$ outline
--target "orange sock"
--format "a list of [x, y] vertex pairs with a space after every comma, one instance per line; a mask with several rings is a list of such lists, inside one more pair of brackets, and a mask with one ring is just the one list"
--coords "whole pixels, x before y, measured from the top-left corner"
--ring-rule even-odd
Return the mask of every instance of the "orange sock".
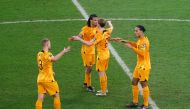
[[88, 84], [87, 83], [87, 77], [88, 79], [86, 72], [85, 73], [84, 83]]
[[91, 86], [91, 73], [85, 73], [86, 75], [87, 80], [86, 78], [87, 81], [87, 86]]
[[134, 86], [133, 84], [132, 86], [133, 98], [133, 103], [138, 103], [139, 90], [138, 85]]
[[60, 97], [54, 97], [54, 109], [61, 109]]
[[105, 76], [100, 76], [100, 84], [102, 92], [105, 93], [107, 89], [107, 85], [106, 78]]
[[108, 81], [106, 73], [105, 72], [105, 76], [106, 84], [106, 91], [108, 86]]
[[148, 106], [148, 102], [149, 92], [149, 87], [147, 86], [143, 88], [143, 93], [144, 105], [147, 106]]
[[36, 108], [37, 109], [42, 109], [42, 102], [44, 102], [40, 99], [39, 98], [36, 102], [36, 106], [35, 104]]

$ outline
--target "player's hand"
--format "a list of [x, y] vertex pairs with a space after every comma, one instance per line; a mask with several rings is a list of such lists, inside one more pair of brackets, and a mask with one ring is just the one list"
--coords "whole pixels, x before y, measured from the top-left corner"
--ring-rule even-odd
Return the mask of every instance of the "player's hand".
[[129, 48], [132, 48], [132, 45], [130, 43], [126, 43], [128, 44], [124, 44]]
[[65, 48], [64, 49], [64, 53], [66, 53], [70, 51], [71, 47], [69, 46]]
[[81, 39], [79, 36], [74, 36], [76, 37], [73, 37], [75, 41], [77, 41]]
[[68, 39], [69, 43], [70, 42], [74, 41], [74, 39], [75, 38], [71, 37], [69, 38]]
[[73, 42], [71, 41], [76, 41], [78, 40], [74, 40], [76, 39], [74, 38], [78, 36], [73, 36], [69, 38], [68, 37], [68, 41]]
[[106, 22], [109, 24], [111, 24], [111, 21], [109, 20]]

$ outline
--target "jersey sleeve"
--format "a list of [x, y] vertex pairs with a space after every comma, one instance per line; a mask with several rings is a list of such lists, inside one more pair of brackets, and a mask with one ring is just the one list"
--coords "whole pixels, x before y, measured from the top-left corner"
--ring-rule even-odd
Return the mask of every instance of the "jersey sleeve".
[[137, 46], [136, 42], [130, 41], [129, 40], [129, 44], [134, 47], [137, 48]]
[[139, 48], [138, 49], [134, 47], [132, 47], [133, 51], [139, 55], [144, 56], [145, 56], [146, 52], [150, 51], [149, 50], [149, 41], [147, 40], [145, 41], [140, 45], [139, 44]]
[[81, 32], [78, 34], [81, 34], [83, 37], [86, 29], [86, 26], [84, 26], [83, 28], [82, 26]]
[[43, 60], [43, 52], [38, 52], [37, 57], [37, 61], [42, 60]]
[[109, 31], [108, 32], [110, 35], [112, 33], [113, 29], [109, 28], [105, 30]]
[[102, 33], [97, 33], [91, 41], [94, 45], [95, 45], [101, 41], [102, 39], [103, 41]]
[[37, 55], [37, 59], [38, 61], [41, 57], [41, 53], [39, 51]]
[[114, 29], [109, 28], [105, 30], [107, 31], [104, 32], [104, 38], [106, 39], [110, 38], [111, 34], [113, 30]]

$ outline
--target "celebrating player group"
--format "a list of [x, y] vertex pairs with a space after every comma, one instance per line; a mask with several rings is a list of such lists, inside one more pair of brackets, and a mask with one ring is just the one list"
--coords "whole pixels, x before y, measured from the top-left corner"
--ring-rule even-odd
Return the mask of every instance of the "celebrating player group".
[[[146, 31], [144, 26], [140, 25], [137, 25], [134, 30], [134, 33], [138, 40], [137, 42], [134, 42], [117, 37], [112, 39], [111, 34], [114, 28], [111, 22], [101, 18], [94, 14], [92, 14], [89, 18], [86, 25], [82, 28], [80, 34], [76, 35], [69, 38], [69, 41], [72, 42], [80, 41], [82, 45], [81, 50], [81, 54], [83, 62], [85, 69], [84, 73], [85, 73], [83, 86], [87, 91], [92, 92], [96, 92], [96, 96], [107, 96], [108, 92], [108, 78], [106, 74], [109, 64], [110, 53], [108, 47], [109, 41], [115, 41], [126, 45], [126, 47], [131, 48], [137, 55], [137, 64], [133, 73], [132, 86], [132, 92], [133, 98], [131, 102], [127, 104], [127, 108], [148, 109], [148, 104], [149, 90], [148, 83], [149, 75], [151, 67], [150, 63], [149, 48], [150, 46], [148, 38], [145, 36], [144, 32]], [[70, 47], [65, 48], [58, 54], [54, 56], [50, 52], [51, 44], [49, 39], [42, 39], [42, 50], [37, 55], [37, 59], [39, 71], [37, 82], [38, 90], [38, 98], [36, 102], [36, 109], [42, 109], [42, 105], [44, 97], [46, 93], [54, 97], [54, 109], [61, 109], [61, 106], [59, 94], [59, 87], [57, 83], [54, 78], [54, 75], [52, 63], [58, 60], [66, 53], [70, 51]], [[100, 81], [100, 90], [96, 91], [92, 85], [91, 78], [92, 67], [96, 64], [96, 70], [98, 73]], [[143, 89], [143, 98], [144, 102], [143, 105], [138, 105], [138, 100], [139, 90], [138, 85], [139, 81]]]

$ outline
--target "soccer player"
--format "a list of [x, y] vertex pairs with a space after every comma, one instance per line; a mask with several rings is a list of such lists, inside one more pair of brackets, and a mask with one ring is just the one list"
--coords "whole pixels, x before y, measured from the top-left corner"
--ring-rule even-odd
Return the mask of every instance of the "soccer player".
[[[132, 86], [133, 97], [133, 101], [130, 103], [126, 106], [130, 108], [137, 107], [137, 109], [148, 109], [148, 103], [149, 91], [148, 82], [150, 70], [151, 69], [150, 58], [149, 50], [150, 46], [148, 38], [145, 36], [144, 32], [146, 31], [144, 26], [140, 25], [137, 25], [135, 28], [134, 33], [138, 39], [138, 41], [136, 42], [134, 42], [126, 40], [121, 40], [119, 41], [125, 43], [127, 47], [131, 48], [137, 55], [137, 64], [133, 73]], [[138, 107], [138, 97], [139, 91], [138, 84], [139, 80], [143, 90], [143, 97], [144, 101], [143, 105], [142, 105]]]
[[78, 40], [82, 42], [82, 43], [87, 45], [88, 46], [96, 45], [97, 49], [97, 53], [96, 70], [97, 70], [99, 74], [101, 90], [99, 92], [98, 90], [96, 96], [106, 96], [107, 91], [108, 93], [107, 86], [107, 80], [106, 69], [107, 71], [110, 55], [110, 54], [108, 46], [108, 40], [110, 37], [111, 33], [113, 29], [113, 27], [111, 21], [109, 21], [107, 22], [109, 26], [109, 28], [107, 29], [104, 28], [106, 24], [106, 21], [103, 19], [99, 19], [98, 22], [98, 27], [100, 31], [101, 32], [97, 33], [91, 41], [86, 41], [77, 36], [73, 39]]
[[58, 60], [66, 53], [70, 51], [70, 47], [64, 48], [60, 53], [55, 56], [54, 57], [50, 51], [49, 51], [51, 48], [51, 44], [49, 39], [45, 38], [46, 39], [43, 39], [41, 43], [42, 43], [42, 51], [38, 52], [37, 57], [37, 61], [39, 70], [38, 79], [37, 77], [38, 94], [38, 98], [36, 102], [36, 109], [42, 109], [42, 104], [44, 99], [44, 95], [47, 93], [51, 96], [55, 97], [54, 98], [54, 109], [61, 109], [61, 106], [59, 92], [59, 87], [57, 83], [54, 78], [55, 73], [53, 71], [53, 65], [52, 67], [53, 62], [57, 61]]
[[[81, 53], [83, 62], [85, 69], [85, 76], [84, 85], [83, 85], [86, 89], [87, 87], [87, 91], [94, 92], [95, 90], [93, 86], [92, 88], [91, 79], [91, 74], [92, 68], [95, 63], [95, 47], [94, 45], [88, 46], [84, 44], [82, 44]], [[95, 35], [97, 34], [98, 30], [97, 25], [98, 19], [97, 15], [93, 14], [91, 14], [87, 22], [87, 25], [83, 27], [81, 31], [78, 36], [79, 38], [80, 36], [83, 40], [88, 41], [92, 40]], [[68, 39], [71, 41], [75, 41], [73, 40], [74, 38], [72, 37]]]

